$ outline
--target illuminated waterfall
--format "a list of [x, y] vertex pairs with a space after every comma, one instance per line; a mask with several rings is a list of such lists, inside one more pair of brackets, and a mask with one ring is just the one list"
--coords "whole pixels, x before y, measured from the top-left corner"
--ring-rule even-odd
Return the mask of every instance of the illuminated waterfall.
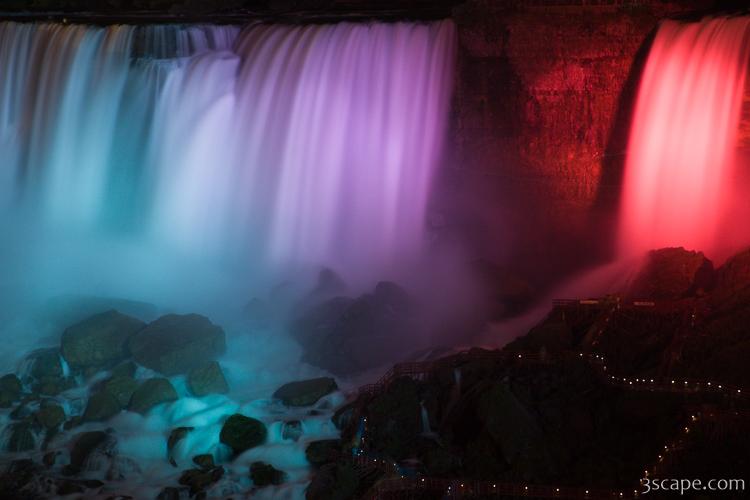
[[78, 25], [5, 23], [0, 23], [0, 119], [0, 195], [4, 216], [28, 228], [74, 234], [126, 235], [168, 253], [248, 260], [260, 265], [325, 264], [346, 269], [376, 269], [420, 251], [431, 174], [439, 159], [450, 94], [455, 33], [451, 22], [290, 26], [254, 24], [245, 28], [213, 26], [95, 27]]
[[731, 250], [727, 246], [747, 244], [750, 240], [747, 228], [748, 196], [737, 156], [737, 137], [750, 52], [750, 17], [708, 18], [696, 23], [664, 22], [659, 29], [649, 55], [640, 86], [629, 143], [625, 174], [621, 223], [621, 243], [624, 253], [636, 253], [657, 247], [680, 246], [721, 255]]

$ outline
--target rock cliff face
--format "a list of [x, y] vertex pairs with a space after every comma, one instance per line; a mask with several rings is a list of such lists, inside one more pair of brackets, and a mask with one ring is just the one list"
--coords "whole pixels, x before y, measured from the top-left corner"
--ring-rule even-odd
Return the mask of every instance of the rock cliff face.
[[450, 136], [450, 155], [435, 198], [447, 214], [446, 220], [468, 238], [483, 257], [492, 260], [512, 258], [550, 278], [556, 273], [606, 253], [614, 228], [630, 114], [635, 99], [640, 72], [647, 55], [650, 39], [661, 19], [709, 8], [711, 2], [629, 2], [582, 2], [578, 1], [534, 2], [497, 2], [490, 0], [470, 0], [453, 10], [459, 36], [459, 48]]

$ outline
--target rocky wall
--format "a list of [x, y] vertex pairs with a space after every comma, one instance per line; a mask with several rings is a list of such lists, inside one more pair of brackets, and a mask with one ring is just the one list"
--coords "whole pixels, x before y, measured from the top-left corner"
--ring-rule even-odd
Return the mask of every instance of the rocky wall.
[[447, 161], [438, 184], [437, 208], [448, 233], [461, 233], [454, 239], [469, 242], [473, 255], [496, 262], [511, 262], [538, 283], [550, 283], [583, 263], [611, 255], [630, 112], [636, 93], [640, 70], [648, 52], [649, 42], [661, 18], [700, 14], [711, 2], [620, 2], [564, 1], [510, 2], [487, 0], [470, 0], [453, 9], [459, 41], [455, 90]]

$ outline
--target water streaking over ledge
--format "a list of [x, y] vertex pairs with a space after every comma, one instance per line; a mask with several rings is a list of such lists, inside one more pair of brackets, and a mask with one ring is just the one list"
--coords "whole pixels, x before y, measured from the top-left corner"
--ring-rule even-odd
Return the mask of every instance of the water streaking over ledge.
[[257, 267], [323, 263], [345, 270], [384, 269], [399, 259], [419, 254], [424, 238], [424, 216], [432, 172], [439, 159], [451, 86], [455, 33], [451, 22], [290, 26], [256, 24], [242, 29], [230, 26], [100, 27], [0, 22], [0, 139], [4, 154], [0, 161], [1, 199], [5, 216], [30, 234], [72, 233], [78, 238], [119, 235], [164, 253], [251, 262]]
[[659, 29], [650, 52], [641, 82], [631, 131], [625, 172], [620, 236], [623, 253], [631, 254], [666, 246], [682, 246], [705, 251], [713, 257], [725, 257], [750, 241], [746, 222], [749, 211], [746, 173], [742, 172], [737, 154], [737, 138], [750, 53], [750, 16], [725, 18], [708, 18], [695, 23], [664, 22]]

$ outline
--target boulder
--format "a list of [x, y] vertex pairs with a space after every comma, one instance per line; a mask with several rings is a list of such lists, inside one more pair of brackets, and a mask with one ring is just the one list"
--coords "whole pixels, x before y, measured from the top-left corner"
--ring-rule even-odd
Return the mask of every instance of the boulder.
[[124, 376], [131, 377], [131, 378], [135, 377], [137, 366], [131, 361], [127, 361], [113, 368], [110, 374], [110, 377], [113, 378]]
[[160, 404], [177, 400], [179, 397], [176, 391], [167, 378], [151, 378], [143, 382], [134, 392], [129, 403], [128, 410], [144, 414], [152, 408]]
[[336, 461], [341, 455], [341, 441], [336, 439], [330, 439], [328, 440], [321, 440], [310, 442], [305, 450], [305, 455], [309, 463], [314, 466], [318, 467], [324, 464]]
[[330, 299], [308, 309], [294, 320], [291, 327], [292, 332], [305, 350], [303, 359], [311, 364], [325, 369], [337, 375], [348, 375], [377, 367], [400, 358], [400, 353], [415, 349], [418, 336], [414, 334], [417, 328], [415, 307], [407, 292], [392, 282], [379, 282], [372, 293], [363, 295], [356, 299], [341, 297]]
[[20, 381], [16, 375], [11, 374], [0, 377], [0, 408], [8, 408], [12, 406], [12, 404], [20, 399], [22, 391], [22, 386]]
[[227, 419], [222, 427], [220, 434], [220, 442], [226, 444], [233, 450], [235, 454], [239, 454], [247, 450], [264, 443], [267, 436], [267, 430], [264, 424], [259, 420], [239, 414], [234, 414]]
[[67, 294], [54, 297], [45, 302], [35, 316], [43, 326], [50, 327], [61, 331], [69, 326], [82, 321], [90, 317], [105, 311], [115, 310], [123, 314], [146, 321], [150, 321], [156, 318], [158, 314], [156, 306], [149, 303], [121, 298], [71, 294]]
[[0, 469], [0, 498], [7, 499], [31, 499], [44, 498], [45, 486], [49, 478], [45, 476], [45, 470], [41, 465], [28, 458], [14, 460]]
[[190, 488], [186, 487], [164, 487], [157, 496], [155, 500], [185, 500], [190, 498]]
[[271, 485], [277, 485], [281, 484], [285, 481], [286, 475], [283, 471], [277, 469], [271, 465], [263, 462], [253, 462], [250, 466], [250, 477], [256, 487], [263, 487]]
[[131, 338], [129, 348], [136, 362], [144, 366], [169, 376], [186, 373], [213, 361], [225, 352], [225, 334], [222, 328], [210, 322], [208, 318], [195, 314], [181, 315], [171, 314], [162, 317], [151, 323]]
[[27, 362], [29, 367], [28, 374], [31, 378], [37, 381], [60, 378], [63, 378], [63, 368], [60, 356], [60, 352], [55, 348], [46, 348], [33, 351], [27, 358]]
[[309, 485], [306, 491], [306, 500], [342, 500], [355, 498], [359, 487], [359, 475], [353, 464], [349, 462], [331, 463], [325, 465], [315, 472]]
[[285, 384], [274, 392], [273, 397], [281, 400], [286, 406], [309, 406], [314, 404], [321, 398], [338, 389], [338, 386], [333, 378], [324, 377], [300, 381]]
[[62, 392], [75, 387], [75, 380], [71, 377], [43, 377], [32, 384], [32, 390], [35, 394], [45, 396], [55, 396]]
[[193, 457], [193, 463], [194, 463], [204, 470], [211, 469], [215, 467], [213, 456], [212, 454], [200, 454], [202, 455], [197, 455]]
[[62, 354], [72, 369], [81, 369], [113, 366], [128, 356], [127, 345], [130, 338], [145, 326], [144, 322], [136, 318], [122, 314], [114, 310], [92, 316], [66, 329], [62, 336]]
[[55, 429], [63, 423], [66, 417], [64, 409], [59, 405], [49, 400], [45, 400], [40, 404], [40, 408], [36, 415], [37, 422], [43, 427], [47, 429]]
[[92, 431], [81, 433], [75, 436], [73, 445], [70, 454], [70, 463], [63, 469], [63, 473], [67, 475], [74, 475], [81, 471], [90, 456], [98, 450], [115, 448], [116, 440], [109, 433], [102, 431]]
[[716, 270], [716, 290], [721, 296], [731, 295], [741, 290], [750, 286], [750, 248], [728, 259], [721, 267]]
[[228, 385], [218, 362], [212, 361], [206, 365], [189, 371], [187, 383], [189, 391], [195, 396], [199, 397], [211, 394], [225, 394], [230, 391]]
[[138, 386], [138, 382], [131, 376], [123, 375], [113, 377], [105, 381], [102, 388], [102, 391], [109, 394], [115, 398], [121, 408], [126, 408]]
[[117, 398], [107, 391], [102, 391], [90, 397], [83, 415], [83, 421], [105, 421], [118, 414], [123, 408]]
[[641, 268], [628, 288], [627, 295], [634, 298], [661, 300], [674, 300], [712, 289], [715, 279], [715, 274], [712, 262], [705, 257], [701, 252], [690, 251], [680, 248], [665, 248], [649, 252]]
[[36, 446], [35, 437], [33, 432], [31, 423], [26, 421], [9, 424], [9, 437], [6, 446], [6, 451], [13, 452], [20, 452], [33, 450]]
[[0, 390], [15, 394], [20, 396], [22, 389], [22, 385], [20, 379], [14, 374], [7, 374], [0, 378]]
[[203, 492], [206, 488], [220, 480], [224, 474], [224, 469], [221, 467], [216, 467], [210, 470], [192, 469], [184, 471], [179, 479], [179, 484], [189, 486], [191, 496], [197, 495], [198, 493]]

